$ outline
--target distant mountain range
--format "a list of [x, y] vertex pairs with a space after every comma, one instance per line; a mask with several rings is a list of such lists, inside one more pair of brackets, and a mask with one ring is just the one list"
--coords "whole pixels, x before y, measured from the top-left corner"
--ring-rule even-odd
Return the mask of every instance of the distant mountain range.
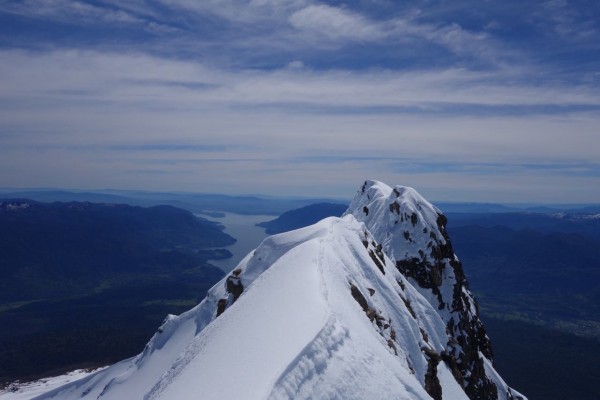
[[[0, 327], [0, 382], [18, 378], [31, 377], [69, 366], [96, 365], [131, 355], [132, 347], [143, 343], [168, 312], [180, 312], [203, 297], [207, 289], [223, 276], [223, 271], [208, 264], [208, 258], [227, 257], [228, 252], [217, 247], [231, 245], [235, 240], [223, 232], [218, 224], [194, 216], [191, 212], [170, 206], [140, 207], [121, 204], [98, 204], [86, 202], [44, 203], [26, 199], [0, 199]], [[69, 352], [59, 351], [67, 343], [71, 343]]]
[[[253, 215], [280, 215], [287, 211], [318, 203], [348, 204], [349, 199], [313, 198], [300, 198], [279, 196], [247, 195], [241, 196], [206, 193], [166, 192], [137, 191], [133, 190], [97, 190], [35, 189], [0, 188], [0, 198], [26, 198], [44, 202], [63, 202], [74, 201], [106, 203], [118, 203], [148, 207], [156, 205], [170, 205], [198, 213], [206, 211], [222, 211]], [[434, 202], [444, 213], [507, 213], [524, 211], [547, 214], [560, 212], [594, 214], [600, 214], [600, 204], [512, 204], [506, 205], [494, 203], [460, 202]]]
[[0, 198], [26, 198], [44, 202], [67, 202], [72, 201], [106, 203], [137, 205], [147, 207], [159, 205], [169, 205], [198, 213], [209, 211], [221, 211], [252, 215], [278, 215], [289, 210], [320, 202], [335, 202], [331, 199], [309, 198], [295, 198], [264, 196], [238, 196], [218, 194], [192, 193], [177, 193], [109, 190], [105, 191], [80, 191], [53, 189], [29, 189], [25, 190], [13, 189], [0, 189]]
[[596, 204], [556, 204], [552, 205], [536, 204], [505, 205], [501, 204], [491, 203], [464, 202], [435, 202], [436, 206], [446, 213], [493, 214], [526, 212], [546, 214], [560, 213], [562, 212], [576, 214], [600, 214], [600, 205]]
[[348, 204], [328, 203], [316, 203], [301, 208], [288, 211], [280, 215], [278, 218], [257, 224], [257, 226], [265, 228], [267, 234], [275, 234], [311, 225], [326, 217], [333, 216], [339, 217], [348, 209]]
[[196, 217], [188, 211], [169, 206], [157, 206], [149, 208], [137, 207], [121, 204], [103, 204], [75, 202], [63, 203], [44, 203], [21, 199], [0, 200], [0, 242], [1, 272], [4, 279], [0, 283], [0, 302], [31, 300], [53, 296], [82, 294], [106, 282], [121, 281], [125, 279], [137, 279], [139, 274], [164, 272], [173, 273], [192, 268], [207, 258], [198, 255], [199, 250], [232, 244], [235, 240], [223, 232], [216, 223]]
[[473, 289], [480, 299], [481, 306], [487, 314], [503, 318], [526, 320], [579, 335], [600, 339], [600, 219], [598, 214], [572, 213], [544, 213], [520, 212], [516, 213], [472, 214], [450, 213], [448, 229], [453, 238], [453, 243], [465, 265]]

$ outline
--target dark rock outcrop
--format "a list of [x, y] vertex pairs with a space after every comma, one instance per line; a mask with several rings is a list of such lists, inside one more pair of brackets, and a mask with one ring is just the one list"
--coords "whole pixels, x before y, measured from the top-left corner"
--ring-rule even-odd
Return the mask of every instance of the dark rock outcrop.
[[228, 276], [226, 280], [226, 288], [227, 292], [231, 294], [233, 298], [232, 302], [235, 302], [243, 292], [244, 288], [240, 278], [241, 270], [237, 269], [232, 271], [231, 275]]
[[[446, 227], [448, 220], [440, 211], [425, 200], [413, 189], [399, 186], [391, 190], [383, 184], [373, 181], [366, 181], [347, 211], [365, 224], [376, 241], [385, 244], [383, 250], [402, 274], [438, 309], [447, 326], [448, 341], [442, 358], [470, 399], [498, 399], [498, 389], [486, 374], [483, 356], [491, 362], [493, 358], [491, 344], [484, 327], [478, 316], [477, 304], [469, 289], [462, 265], [455, 255]], [[431, 358], [426, 378], [428, 393], [435, 398], [441, 398], [439, 382], [435, 374], [438, 360]], [[376, 254], [370, 251], [371, 258], [378, 265]], [[368, 206], [369, 215], [358, 211]], [[409, 303], [405, 301], [406, 308], [414, 316]]]

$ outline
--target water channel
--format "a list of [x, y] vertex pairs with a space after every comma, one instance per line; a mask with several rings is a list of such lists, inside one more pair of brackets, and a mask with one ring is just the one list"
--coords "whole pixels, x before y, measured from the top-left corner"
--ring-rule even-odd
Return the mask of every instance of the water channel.
[[232, 245], [225, 247], [234, 255], [230, 258], [221, 260], [208, 260], [211, 264], [217, 266], [225, 272], [230, 272], [249, 252], [253, 250], [268, 236], [263, 228], [255, 226], [256, 223], [272, 220], [278, 216], [274, 215], [246, 215], [224, 212], [225, 217], [221, 218], [216, 218], [205, 215], [200, 215], [202, 217], [221, 224], [225, 227], [224, 232], [238, 240]]

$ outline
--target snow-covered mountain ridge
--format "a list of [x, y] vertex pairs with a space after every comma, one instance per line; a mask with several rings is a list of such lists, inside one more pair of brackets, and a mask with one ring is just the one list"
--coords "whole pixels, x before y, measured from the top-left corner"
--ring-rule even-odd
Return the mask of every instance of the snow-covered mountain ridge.
[[221, 282], [213, 287], [198, 306], [179, 316], [169, 316], [140, 355], [42, 395], [38, 399], [304, 399], [517, 399], [523, 397], [508, 387], [492, 367], [490, 342], [477, 315], [476, 306], [445, 230], [445, 217], [413, 189], [401, 187], [391, 188], [379, 182], [366, 181], [342, 218], [327, 218], [312, 226], [269, 237]]
[[472, 398], [495, 399], [496, 386], [485, 370], [485, 360], [491, 361], [493, 356], [490, 341], [478, 316], [477, 306], [471, 293], [460, 262], [454, 252], [445, 228], [447, 221], [444, 215], [412, 188], [398, 186], [393, 189], [380, 182], [367, 181], [354, 199], [345, 215], [352, 215], [365, 224], [376, 240], [382, 244], [383, 250], [391, 259], [396, 267], [429, 302], [438, 312], [447, 328], [448, 340], [445, 349], [452, 357], [453, 363], [460, 371], [463, 378], [466, 393]]

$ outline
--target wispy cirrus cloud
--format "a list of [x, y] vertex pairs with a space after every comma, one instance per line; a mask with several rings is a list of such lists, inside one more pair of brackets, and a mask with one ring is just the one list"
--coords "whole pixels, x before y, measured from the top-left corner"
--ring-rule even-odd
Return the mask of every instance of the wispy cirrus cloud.
[[332, 40], [350, 40], [362, 42], [378, 41], [390, 36], [390, 32], [385, 23], [377, 23], [368, 19], [361, 15], [341, 8], [321, 4], [319, 5], [310, 5], [290, 15], [289, 20], [290, 24], [296, 29], [321, 38], [328, 38]]
[[402, 108], [433, 114], [459, 111], [469, 114], [469, 107], [474, 107], [472, 114], [488, 106], [491, 114], [496, 106], [504, 114], [513, 112], [521, 114], [519, 107], [529, 107], [531, 113], [543, 113], [546, 106], [551, 113], [571, 112], [579, 107], [592, 110], [600, 107], [600, 95], [594, 86], [566, 83], [540, 84], [535, 81], [538, 71], [504, 69], [491, 71], [473, 71], [461, 68], [443, 68], [412, 70], [383, 70], [379, 69], [352, 71], [338, 70], [321, 71], [308, 68], [283, 68], [274, 70], [236, 69], [223, 69], [193, 61], [176, 60], [139, 53], [122, 54], [72, 50], [64, 51], [36, 52], [8, 50], [0, 52], [0, 71], [6, 79], [1, 83], [3, 92], [0, 96], [6, 103], [27, 98], [41, 100], [49, 98], [59, 101], [108, 101], [123, 105], [148, 104], [167, 107], [168, 103], [185, 107], [281, 107], [290, 106], [296, 112], [302, 104], [309, 111], [316, 111], [318, 107], [341, 112], [347, 107], [352, 113], [362, 108], [365, 113], [402, 112]]
[[545, 0], [542, 4], [539, 14], [541, 18], [539, 24], [548, 24], [555, 33], [568, 40], [587, 40], [595, 37], [597, 39], [600, 33], [600, 26], [598, 20], [593, 17], [595, 13], [590, 13], [587, 7], [598, 8], [598, 5], [594, 3], [585, 4], [585, 8], [578, 7], [576, 2], [565, 0]]
[[139, 26], [143, 29], [160, 33], [173, 33], [179, 31], [176, 27], [157, 22], [156, 20], [148, 19], [148, 15], [143, 16], [137, 15], [126, 9], [107, 5], [101, 6], [83, 1], [69, 0], [24, 0], [17, 2], [5, 2], [0, 4], [0, 11], [11, 14], [21, 15], [30, 18], [34, 18], [79, 25], [94, 25], [105, 24], [120, 25], [124, 26], [131, 25]]

